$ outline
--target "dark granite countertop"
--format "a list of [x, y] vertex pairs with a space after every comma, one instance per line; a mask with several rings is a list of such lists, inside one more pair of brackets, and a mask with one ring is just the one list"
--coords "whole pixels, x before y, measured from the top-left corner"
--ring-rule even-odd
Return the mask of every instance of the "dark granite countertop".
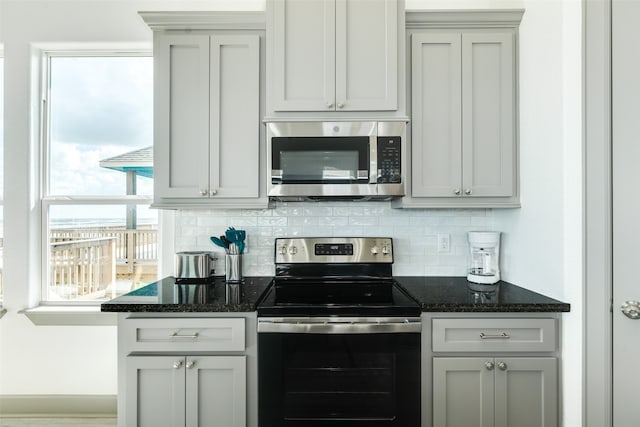
[[[212, 284], [194, 285], [176, 285], [174, 277], [168, 277], [101, 304], [101, 311], [107, 312], [255, 312], [257, 304], [272, 282], [272, 277], [245, 277], [241, 285], [226, 285], [223, 276], [218, 276]], [[422, 312], [569, 312], [570, 305], [510, 283], [502, 281], [495, 285], [478, 285], [469, 283], [465, 277], [425, 277], [397, 276], [393, 278], [420, 304]]]
[[479, 285], [468, 282], [465, 277], [394, 277], [394, 279], [410, 294], [418, 301], [423, 312], [570, 312], [570, 305], [507, 282], [502, 281], [494, 285]]
[[272, 277], [245, 277], [241, 284], [229, 285], [225, 283], [224, 276], [218, 276], [209, 284], [176, 284], [174, 277], [168, 277], [101, 304], [101, 311], [106, 312], [252, 312], [256, 310], [257, 303], [272, 281]]

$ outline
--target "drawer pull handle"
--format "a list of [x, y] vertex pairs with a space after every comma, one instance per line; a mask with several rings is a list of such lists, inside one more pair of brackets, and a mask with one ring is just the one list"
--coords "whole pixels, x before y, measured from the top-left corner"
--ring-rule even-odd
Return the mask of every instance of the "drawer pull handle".
[[480, 338], [484, 340], [489, 339], [509, 339], [512, 337], [505, 332], [500, 333], [502, 334], [496, 335], [488, 335], [482, 332], [480, 334]]
[[174, 332], [171, 336], [171, 338], [182, 339], [197, 339], [199, 335], [197, 332], [189, 335], [181, 335], [176, 332]]

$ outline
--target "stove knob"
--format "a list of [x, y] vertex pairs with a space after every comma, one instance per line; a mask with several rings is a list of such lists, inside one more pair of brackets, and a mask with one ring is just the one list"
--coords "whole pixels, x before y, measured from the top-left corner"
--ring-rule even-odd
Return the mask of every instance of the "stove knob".
[[379, 253], [379, 248], [377, 246], [373, 246], [370, 250], [371, 254], [375, 256], [376, 255]]
[[286, 246], [282, 246], [278, 249], [278, 253], [281, 255], [286, 255], [287, 251], [287, 250]]
[[382, 250], [382, 254], [384, 255], [388, 255], [390, 254], [390, 250], [388, 246], [383, 246]]
[[289, 254], [291, 255], [295, 255], [297, 252], [298, 251], [296, 246], [293, 246], [289, 247]]

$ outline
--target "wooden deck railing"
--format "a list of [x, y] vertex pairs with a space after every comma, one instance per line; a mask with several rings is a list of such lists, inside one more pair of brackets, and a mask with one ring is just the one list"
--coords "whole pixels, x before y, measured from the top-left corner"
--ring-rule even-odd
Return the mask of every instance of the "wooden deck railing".
[[155, 263], [158, 257], [157, 246], [157, 230], [140, 228], [133, 230], [104, 227], [105, 228], [89, 228], [55, 229], [50, 231], [50, 240], [52, 243], [110, 237], [115, 239], [116, 262], [120, 264], [126, 264], [133, 265], [137, 263]]
[[115, 238], [101, 238], [58, 242], [50, 243], [51, 254], [50, 259], [51, 278], [48, 290], [63, 299], [73, 299], [95, 295], [99, 295], [106, 292], [107, 287], [115, 283], [116, 274], [115, 251]]
[[[117, 280], [134, 282], [139, 281], [152, 280], [156, 277], [158, 253], [157, 228], [141, 228], [134, 230], [108, 227], [88, 228], [56, 229], [50, 231], [50, 279], [49, 290], [59, 298], [66, 299], [115, 297], [121, 290], [116, 285]], [[0, 266], [0, 296], [3, 290], [2, 270]], [[3, 240], [0, 236], [0, 256], [3, 248]]]
[[149, 228], [130, 230], [119, 228], [94, 228], [55, 229], [50, 231], [51, 259], [50, 290], [54, 291], [56, 296], [65, 299], [114, 297], [123, 291], [122, 286], [116, 285], [117, 280], [121, 285], [129, 281], [129, 286], [136, 282], [155, 279], [157, 269], [157, 230]]

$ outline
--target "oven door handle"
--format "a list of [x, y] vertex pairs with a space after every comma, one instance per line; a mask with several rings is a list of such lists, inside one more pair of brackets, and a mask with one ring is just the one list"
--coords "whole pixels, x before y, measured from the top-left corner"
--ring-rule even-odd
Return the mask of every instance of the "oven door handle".
[[321, 334], [359, 334], [388, 333], [420, 333], [422, 324], [420, 318], [375, 318], [371, 319], [351, 318], [342, 318], [338, 319], [334, 318], [258, 318], [258, 333], [298, 333]]

